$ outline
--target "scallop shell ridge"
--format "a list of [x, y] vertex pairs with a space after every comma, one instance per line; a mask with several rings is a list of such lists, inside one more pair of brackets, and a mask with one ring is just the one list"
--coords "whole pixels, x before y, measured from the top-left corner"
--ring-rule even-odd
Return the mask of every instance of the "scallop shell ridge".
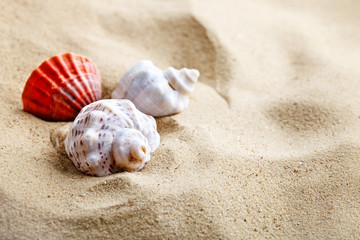
[[95, 101], [101, 99], [101, 79], [100, 74], [96, 66], [90, 59], [71, 53], [65, 53], [50, 58], [44, 62], [32, 72], [25, 85], [22, 96], [24, 110], [44, 120], [53, 121], [64, 121], [73, 120], [83, 107]]

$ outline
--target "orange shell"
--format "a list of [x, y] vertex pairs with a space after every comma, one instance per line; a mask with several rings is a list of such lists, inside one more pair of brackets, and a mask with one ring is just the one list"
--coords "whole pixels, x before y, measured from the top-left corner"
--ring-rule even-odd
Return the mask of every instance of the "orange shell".
[[52, 57], [44, 62], [32, 72], [26, 83], [22, 96], [24, 110], [44, 120], [51, 121], [63, 121], [74, 120], [77, 115], [83, 107], [95, 101], [101, 99], [101, 79], [99, 71], [92, 61], [85, 57], [79, 56], [73, 53], [66, 53]]

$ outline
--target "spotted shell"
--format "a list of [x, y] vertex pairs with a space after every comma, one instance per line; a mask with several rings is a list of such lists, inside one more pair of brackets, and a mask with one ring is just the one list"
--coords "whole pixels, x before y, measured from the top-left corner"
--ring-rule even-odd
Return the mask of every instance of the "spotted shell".
[[92, 61], [85, 57], [79, 56], [73, 53], [67, 53], [55, 56], [43, 62], [39, 67], [34, 70], [28, 79], [24, 88], [22, 95], [23, 106], [24, 110], [44, 120], [51, 121], [66, 121], [73, 120], [83, 107], [95, 101], [101, 99], [101, 79], [99, 71]]
[[112, 99], [128, 99], [132, 101], [139, 110], [151, 116], [158, 117], [169, 115], [181, 112], [188, 106], [189, 100], [189, 95], [194, 89], [194, 85], [197, 81], [200, 74], [198, 70], [185, 68], [178, 70], [172, 67], [170, 67], [164, 71], [163, 71], [158, 68], [149, 60], [142, 60], [127, 71], [120, 80], [116, 88], [112, 93]]
[[137, 171], [143, 168], [150, 159], [150, 153], [154, 151], [159, 145], [160, 141], [160, 137], [157, 131], [155, 119], [137, 110], [133, 103], [128, 100], [112, 99], [107, 99], [92, 103], [83, 108], [70, 128], [64, 142], [66, 153], [77, 169], [86, 174], [96, 176], [104, 176], [123, 171]]

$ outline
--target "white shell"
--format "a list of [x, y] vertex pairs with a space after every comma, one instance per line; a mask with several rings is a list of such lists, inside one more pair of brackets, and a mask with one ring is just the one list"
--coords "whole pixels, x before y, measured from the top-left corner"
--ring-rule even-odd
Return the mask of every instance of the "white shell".
[[164, 116], [178, 113], [187, 108], [189, 100], [189, 95], [194, 89], [194, 85], [197, 81], [200, 74], [198, 70], [184, 68], [180, 70], [177, 70], [172, 67], [170, 67], [164, 71], [162, 71], [158, 68], [149, 60], [142, 60], [125, 72], [119, 82], [116, 89], [112, 92], [112, 98], [119, 99], [123, 99], [123, 98], [131, 100], [139, 110], [149, 115], [156, 117]]
[[121, 171], [136, 171], [142, 169], [146, 163], [150, 160], [150, 153], [156, 150], [160, 142], [160, 137], [156, 129], [156, 123], [154, 118], [144, 114], [136, 109], [133, 103], [128, 100], [110, 99], [98, 101], [85, 106], [78, 115], [71, 126], [64, 142], [66, 152], [74, 164], [77, 169], [89, 175], [98, 176], [106, 176]]

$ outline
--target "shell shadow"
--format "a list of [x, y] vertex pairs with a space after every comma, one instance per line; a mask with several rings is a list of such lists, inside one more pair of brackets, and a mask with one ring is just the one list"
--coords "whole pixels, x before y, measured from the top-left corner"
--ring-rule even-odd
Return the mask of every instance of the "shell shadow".
[[170, 116], [168, 117], [156, 118], [157, 127], [158, 133], [159, 131], [160, 136], [166, 136], [171, 134], [175, 134], [177, 132], [184, 130], [184, 127], [180, 125], [179, 124], [177, 121]]

